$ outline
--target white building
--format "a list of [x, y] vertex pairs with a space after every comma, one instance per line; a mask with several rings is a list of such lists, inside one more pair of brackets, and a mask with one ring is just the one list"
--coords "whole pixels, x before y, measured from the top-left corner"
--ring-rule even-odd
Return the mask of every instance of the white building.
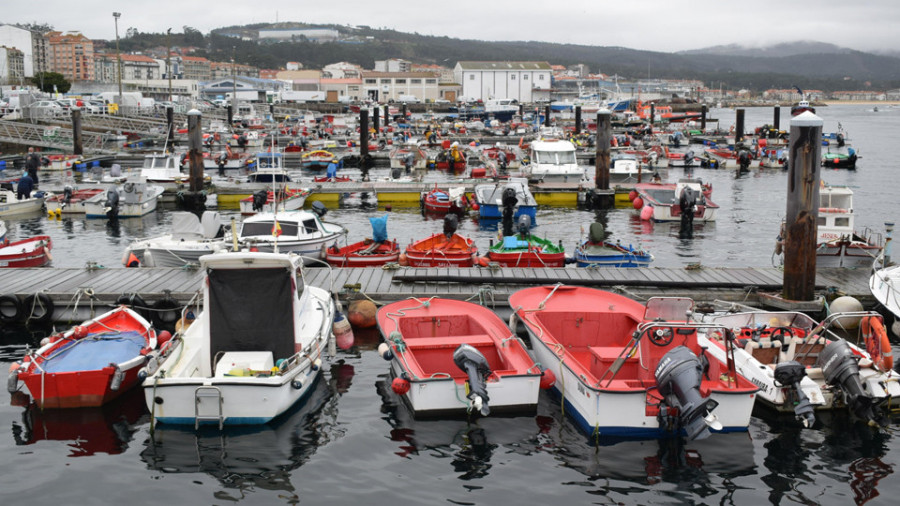
[[48, 41], [42, 34], [3, 23], [0, 27], [0, 46], [4, 46], [19, 49], [23, 54], [23, 64], [25, 77], [32, 77], [37, 73], [48, 70], [48, 63], [49, 45]]
[[362, 77], [363, 84], [362, 95], [369, 99], [381, 102], [399, 101], [402, 95], [406, 101], [410, 95], [423, 102], [434, 100], [441, 97], [438, 83], [439, 75], [435, 73], [380, 72], [374, 71], [364, 71]]
[[542, 100], [547, 97], [552, 86], [552, 70], [550, 64], [546, 62], [491, 62], [461, 61], [454, 67], [454, 75], [456, 80], [461, 86], [461, 95], [467, 99], [511, 98], [526, 103]]
[[324, 78], [341, 79], [360, 79], [363, 71], [362, 67], [358, 65], [346, 62], [338, 62], [336, 63], [328, 64], [322, 68], [322, 73]]
[[411, 72], [411, 62], [405, 60], [393, 58], [394, 59], [375, 61], [374, 70], [377, 72]]

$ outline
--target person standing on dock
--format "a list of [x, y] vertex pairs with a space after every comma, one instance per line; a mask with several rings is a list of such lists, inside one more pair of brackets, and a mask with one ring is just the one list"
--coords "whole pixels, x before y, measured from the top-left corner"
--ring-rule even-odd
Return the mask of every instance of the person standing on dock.
[[40, 157], [37, 153], [35, 153], [33, 147], [29, 147], [25, 160], [25, 168], [34, 186], [37, 187], [39, 180], [37, 172], [41, 162]]

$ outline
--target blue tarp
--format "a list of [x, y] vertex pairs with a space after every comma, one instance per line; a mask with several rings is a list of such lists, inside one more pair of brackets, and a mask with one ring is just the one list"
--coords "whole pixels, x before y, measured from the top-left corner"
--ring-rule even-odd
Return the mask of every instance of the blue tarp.
[[371, 225], [373, 229], [373, 240], [376, 242], [382, 242], [388, 239], [386, 226], [389, 214], [386, 214], [381, 217], [371, 217], [369, 218]]
[[73, 341], [42, 364], [43, 369], [48, 373], [56, 373], [99, 370], [107, 366], [111, 363], [121, 363], [129, 360], [139, 355], [146, 342], [144, 337], [136, 331], [112, 332], [100, 334], [92, 334], [80, 340]]

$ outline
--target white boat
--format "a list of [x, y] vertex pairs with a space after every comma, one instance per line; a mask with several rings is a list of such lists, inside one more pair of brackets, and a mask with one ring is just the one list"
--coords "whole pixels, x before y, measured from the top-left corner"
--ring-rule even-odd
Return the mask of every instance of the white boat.
[[900, 334], [900, 265], [884, 265], [884, 258], [882, 254], [873, 264], [873, 273], [869, 280], [869, 287], [871, 292], [877, 301], [893, 315], [893, 321], [890, 326], [890, 330], [896, 335]]
[[641, 173], [640, 168], [640, 163], [637, 158], [637, 155], [630, 153], [620, 153], [613, 156], [610, 162], [609, 177], [609, 183], [612, 185], [618, 185], [638, 182], [638, 177]]
[[693, 215], [693, 220], [705, 222], [715, 221], [719, 206], [705, 195], [706, 191], [700, 179], [686, 178], [680, 178], [675, 184], [667, 183], [639, 183], [634, 186], [638, 196], [635, 201], [641, 200], [639, 207], [644, 218], [644, 209], [649, 206], [653, 212], [648, 213], [650, 219], [657, 222], [672, 221], [680, 221], [684, 213], [689, 212]]
[[429, 155], [414, 142], [404, 144], [398, 144], [389, 152], [390, 169], [418, 170], [423, 170], [427, 169]]
[[882, 249], [881, 237], [869, 230], [857, 231], [854, 224], [853, 192], [849, 187], [827, 185], [820, 188], [820, 204], [817, 223], [816, 267], [827, 267], [869, 268]]
[[578, 165], [576, 157], [576, 148], [571, 142], [559, 139], [546, 139], [533, 141], [530, 146], [530, 161], [521, 168], [523, 174], [531, 181], [550, 181], [579, 182], [583, 180], [585, 176], [584, 168]]
[[182, 267], [188, 265], [197, 265], [201, 256], [230, 248], [223, 234], [221, 219], [217, 211], [204, 211], [202, 220], [191, 212], [172, 212], [172, 233], [150, 238], [138, 239], [130, 244], [123, 255], [123, 265], [129, 268], [135, 259], [143, 267]]
[[256, 154], [255, 159], [249, 163], [252, 171], [247, 178], [247, 182], [252, 183], [284, 183], [291, 182], [291, 178], [284, 166], [284, 158], [282, 153], [274, 152], [261, 152]]
[[[834, 313], [820, 323], [800, 312], [786, 311], [763, 311], [724, 302], [727, 308], [738, 311], [720, 311], [700, 316], [700, 320], [721, 326], [726, 331], [712, 330], [699, 335], [699, 342], [713, 358], [725, 365], [729, 338], [734, 348], [734, 362], [737, 372], [759, 386], [758, 400], [776, 412], [793, 413], [807, 428], [815, 422], [814, 410], [847, 410], [853, 415], [867, 422], [882, 423], [888, 418], [891, 399], [900, 397], [900, 375], [866, 350], [882, 339], [887, 340], [880, 314], [872, 312]], [[858, 330], [860, 346], [838, 336], [835, 332], [851, 325]]]
[[4, 220], [0, 220], [0, 246], [6, 245], [8, 241], [7, 234], [7, 227]]
[[176, 182], [187, 182], [188, 177], [180, 171], [180, 160], [176, 155], [170, 154], [157, 153], [145, 155], [142, 167], [140, 169], [140, 177], [149, 182], [165, 182], [169, 183]]
[[320, 217], [325, 215], [325, 207], [317, 200], [313, 205], [313, 210], [299, 210], [274, 213], [258, 213], [243, 220], [241, 224], [238, 239], [242, 246], [268, 252], [277, 251], [294, 253], [307, 257], [306, 262], [311, 264], [317, 262], [313, 259], [325, 259], [324, 251], [327, 247], [336, 245], [339, 238], [347, 233], [346, 229], [338, 224], [323, 222]]
[[146, 402], [152, 418], [163, 424], [215, 424], [219, 426], [261, 424], [269, 422], [289, 409], [302, 399], [313, 386], [320, 372], [321, 356], [328, 343], [334, 318], [334, 308], [329, 292], [305, 284], [301, 258], [295, 255], [258, 252], [233, 252], [207, 255], [200, 258], [201, 270], [204, 274], [202, 311], [188, 327], [175, 335], [166, 358], [156, 367], [148, 367], [143, 385]]
[[45, 192], [33, 192], [30, 198], [19, 200], [15, 191], [4, 189], [0, 189], [0, 217], [4, 217], [37, 212], [43, 208], [44, 204]]
[[86, 218], [106, 218], [110, 219], [140, 217], [155, 211], [157, 206], [158, 198], [162, 195], [164, 188], [158, 185], [151, 185], [144, 182], [133, 182], [129, 181], [118, 186], [109, 188], [106, 192], [94, 196], [82, 202]]

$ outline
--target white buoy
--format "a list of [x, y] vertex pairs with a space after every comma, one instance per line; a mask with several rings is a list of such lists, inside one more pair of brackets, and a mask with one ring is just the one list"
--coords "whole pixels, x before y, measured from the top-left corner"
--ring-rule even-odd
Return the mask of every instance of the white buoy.
[[[858, 300], [853, 297], [847, 296], [842, 296], [835, 299], [830, 305], [831, 313], [856, 312], [863, 311], [863, 306]], [[846, 318], [842, 318], [836, 323], [841, 327], [845, 329], [855, 329], [859, 327], [861, 317], [847, 317]]]
[[894, 335], [895, 336], [900, 336], [900, 320], [895, 320], [893, 324], [891, 326], [891, 331]]

